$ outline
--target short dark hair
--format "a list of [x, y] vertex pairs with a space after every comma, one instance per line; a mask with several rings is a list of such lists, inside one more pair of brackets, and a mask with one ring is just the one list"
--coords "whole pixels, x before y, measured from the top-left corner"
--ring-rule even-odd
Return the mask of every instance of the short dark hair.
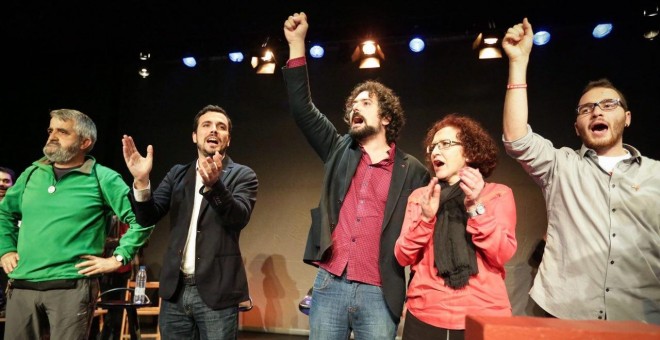
[[15, 173], [12, 169], [5, 167], [0, 166], [0, 172], [3, 172], [9, 174], [11, 178], [13, 183], [17, 182], [16, 181], [16, 177]]
[[375, 95], [379, 105], [379, 116], [382, 118], [389, 118], [390, 122], [386, 127], [386, 138], [388, 143], [395, 142], [398, 138], [401, 130], [405, 124], [405, 118], [403, 109], [400, 103], [399, 97], [395, 94], [393, 90], [379, 82], [371, 80], [369, 80], [356, 85], [347, 98], [345, 104], [345, 108], [344, 121], [350, 125], [350, 117], [352, 110], [354, 100], [361, 92], [365, 91], [369, 92], [369, 96]]
[[611, 89], [617, 92], [618, 98], [624, 111], [628, 111], [628, 105], [626, 100], [622, 92], [614, 86], [612, 82], [605, 78], [600, 79], [591, 81], [587, 84], [582, 92], [582, 95], [591, 90], [595, 88], [606, 88]]
[[[493, 138], [478, 121], [464, 115], [452, 113], [435, 122], [427, 132], [424, 142], [424, 147], [431, 145], [435, 134], [441, 129], [448, 126], [454, 127], [458, 131], [457, 134], [458, 141], [462, 144], [465, 156], [468, 160], [467, 165], [478, 169], [485, 179], [491, 175], [497, 164], [498, 151], [497, 146]], [[433, 166], [430, 153], [425, 156], [428, 168], [433, 172]]]
[[231, 133], [232, 125], [231, 119], [230, 118], [228, 114], [222, 107], [215, 105], [207, 105], [198, 112], [194, 118], [193, 131], [194, 133], [195, 131], [196, 133], [199, 122], [199, 118], [203, 115], [208, 112], [218, 112], [223, 114], [227, 118], [228, 124], [228, 132]]

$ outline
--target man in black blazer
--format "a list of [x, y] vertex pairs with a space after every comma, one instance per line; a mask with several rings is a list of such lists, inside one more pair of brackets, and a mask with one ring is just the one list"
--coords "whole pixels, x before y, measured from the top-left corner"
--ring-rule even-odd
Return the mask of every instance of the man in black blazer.
[[305, 250], [304, 261], [319, 267], [313, 290], [310, 314], [310, 339], [348, 339], [352, 330], [356, 339], [394, 339], [402, 311], [406, 288], [404, 270], [394, 257], [394, 244], [399, 236], [409, 194], [415, 189], [427, 184], [430, 178], [428, 171], [417, 159], [401, 150], [395, 143], [405, 119], [398, 97], [380, 82], [368, 81], [357, 85], [347, 99], [344, 119], [349, 125], [349, 134], [341, 135], [330, 121], [312, 103], [305, 58], [305, 37], [308, 26], [305, 13], [291, 15], [284, 23], [284, 32], [289, 44], [290, 57], [283, 71], [289, 98], [290, 109], [298, 126], [324, 163], [325, 175], [319, 207], [312, 210], [312, 222]]
[[138, 222], [143, 225], [154, 224], [169, 212], [171, 232], [169, 244], [163, 258], [163, 267], [161, 272], [159, 293], [163, 300], [159, 318], [160, 331], [164, 339], [177, 338], [193, 339], [198, 337], [207, 338], [236, 339], [238, 330], [238, 304], [249, 299], [248, 284], [239, 244], [240, 232], [248, 223], [256, 201], [258, 182], [256, 175], [249, 167], [233, 162], [226, 153], [230, 143], [231, 121], [225, 110], [218, 106], [210, 105], [203, 108], [194, 118], [192, 138], [197, 147], [198, 159], [191, 163], [175, 165], [167, 174], [156, 190], [151, 193], [149, 177], [153, 161], [153, 147], [148, 145], [146, 158], [139, 154], [131, 136], [124, 136], [122, 142], [125, 161], [134, 178], [133, 193], [131, 200]]

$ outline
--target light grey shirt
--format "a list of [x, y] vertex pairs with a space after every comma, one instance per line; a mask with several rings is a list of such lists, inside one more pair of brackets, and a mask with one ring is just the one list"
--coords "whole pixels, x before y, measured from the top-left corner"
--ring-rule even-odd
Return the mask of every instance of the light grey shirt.
[[596, 152], [583, 145], [579, 151], [568, 148], [555, 148], [550, 141], [533, 132], [528, 125], [528, 133], [518, 140], [504, 143], [507, 153], [521, 164], [525, 170], [541, 188], [545, 199], [548, 219], [547, 240], [542, 262], [530, 293], [539, 306], [556, 317], [566, 319], [636, 320], [660, 325], [660, 162], [643, 156], [634, 147], [624, 144], [631, 157], [618, 163], [610, 174], [599, 166]]

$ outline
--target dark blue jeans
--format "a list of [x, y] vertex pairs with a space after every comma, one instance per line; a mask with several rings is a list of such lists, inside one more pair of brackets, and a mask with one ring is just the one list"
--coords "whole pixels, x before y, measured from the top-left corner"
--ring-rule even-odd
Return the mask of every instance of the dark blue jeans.
[[192, 339], [213, 340], [233, 340], [237, 339], [238, 329], [238, 306], [233, 306], [225, 309], [215, 310], [208, 307], [201, 299], [196, 286], [184, 285], [181, 291], [177, 296], [175, 301], [162, 301], [159, 319], [159, 323], [162, 339], [166, 340], [171, 339], [175, 339], [188, 340]]
[[319, 269], [314, 283], [310, 315], [310, 340], [348, 340], [352, 330], [356, 339], [371, 339], [378, 340], [395, 339], [398, 325], [392, 318], [390, 314], [380, 287], [348, 280], [344, 277], [335, 276], [323, 269]]

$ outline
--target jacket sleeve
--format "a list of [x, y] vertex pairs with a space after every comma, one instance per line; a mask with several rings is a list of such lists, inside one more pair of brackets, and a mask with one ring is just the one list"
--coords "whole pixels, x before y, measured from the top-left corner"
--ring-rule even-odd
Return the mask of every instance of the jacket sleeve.
[[247, 225], [250, 219], [256, 201], [258, 189], [258, 180], [255, 172], [247, 166], [241, 166], [237, 169], [236, 180], [230, 181], [230, 189], [221, 180], [217, 181], [212, 190], [202, 194], [214, 211], [220, 215], [224, 226], [234, 230], [239, 231]]
[[29, 174], [34, 170], [32, 165], [20, 175], [12, 187], [7, 190], [5, 198], [0, 203], [0, 257], [9, 252], [13, 252], [17, 251], [17, 244], [19, 228], [19, 222], [22, 217], [21, 207], [22, 196]]
[[119, 220], [129, 225], [129, 227], [125, 234], [120, 238], [118, 246], [113, 253], [122, 255], [126, 262], [130, 261], [141, 247], [147, 242], [154, 228], [154, 224], [144, 226], [138, 223], [135, 215], [131, 207], [131, 203], [129, 200], [129, 188], [118, 173], [112, 171], [99, 174], [99, 181], [105, 201], [110, 207]]
[[154, 225], [169, 212], [172, 195], [176, 181], [185, 174], [186, 167], [179, 165], [175, 165], [166, 175], [156, 189], [152, 192], [149, 200], [141, 202], [136, 201], [134, 195], [133, 190], [131, 190], [129, 196], [137, 222], [143, 226]]
[[296, 123], [314, 150], [325, 163], [330, 155], [334, 144], [336, 144], [341, 136], [338, 133], [336, 128], [329, 119], [318, 110], [312, 101], [308, 75], [306, 66], [301, 66], [288, 69], [284, 68], [283, 73], [287, 89], [290, 107], [290, 111]]
[[496, 268], [503, 269], [506, 262], [510, 260], [514, 254], [517, 248], [517, 242], [515, 234], [516, 220], [516, 208], [513, 194], [511, 189], [503, 185], [495, 184], [488, 184], [493, 188], [487, 195], [488, 198], [483, 203], [486, 209], [486, 213], [473, 218], [468, 219], [467, 232], [472, 235], [472, 239], [477, 249], [482, 255], [486, 263]]
[[398, 263], [402, 266], [412, 265], [417, 263], [421, 260], [424, 250], [432, 239], [436, 218], [429, 222], [424, 222], [421, 217], [422, 213], [418, 200], [423, 188], [417, 188], [410, 196], [408, 200], [406, 210], [400, 235], [395, 244], [394, 253]]

